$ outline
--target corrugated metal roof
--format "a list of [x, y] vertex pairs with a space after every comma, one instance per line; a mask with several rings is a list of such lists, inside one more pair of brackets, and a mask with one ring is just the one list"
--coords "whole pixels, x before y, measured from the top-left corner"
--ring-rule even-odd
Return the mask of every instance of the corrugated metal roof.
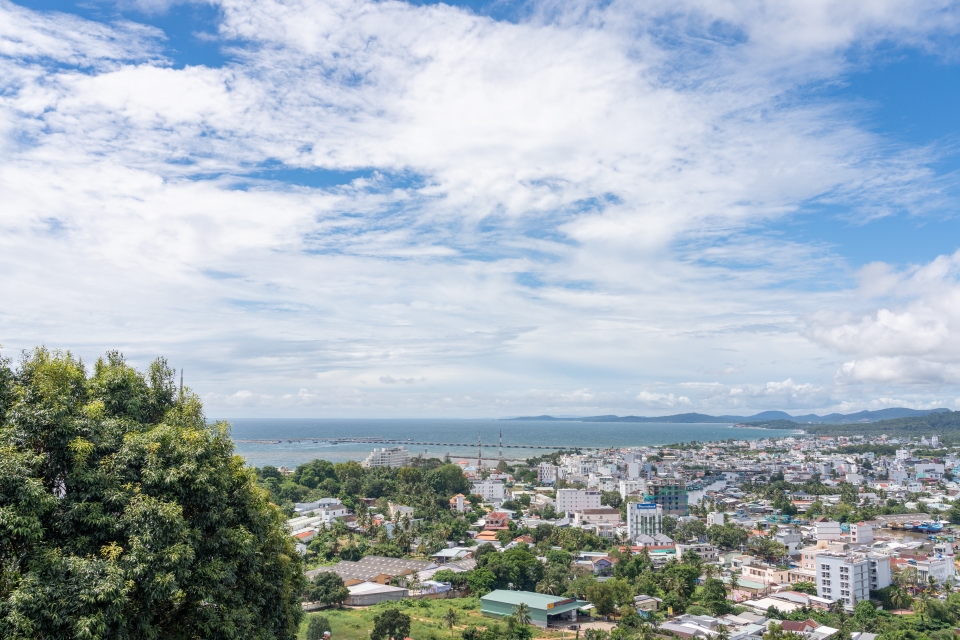
[[[588, 603], [573, 599], [532, 592], [522, 591], [497, 590], [481, 597], [481, 601], [495, 602], [515, 606], [525, 602], [529, 607], [552, 612], [556, 609], [556, 613], [562, 612], [567, 605], [578, 606]], [[565, 602], [564, 606], [556, 604], [560, 602]], [[550, 605], [555, 605], [551, 609]]]

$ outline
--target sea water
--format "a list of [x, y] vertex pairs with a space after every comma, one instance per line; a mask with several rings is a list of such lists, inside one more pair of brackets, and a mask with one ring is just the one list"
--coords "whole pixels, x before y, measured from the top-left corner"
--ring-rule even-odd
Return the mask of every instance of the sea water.
[[[504, 447], [502, 456], [507, 459], [522, 459], [545, 454], [557, 449], [623, 447], [670, 444], [693, 441], [708, 442], [731, 439], [748, 440], [791, 435], [791, 431], [736, 427], [732, 424], [712, 423], [700, 424], [599, 422], [477, 419], [288, 419], [239, 418], [227, 420], [232, 424], [232, 436], [236, 442], [236, 452], [254, 466], [272, 465], [293, 467], [317, 458], [337, 462], [364, 459], [373, 448], [398, 445], [375, 443], [330, 443], [325, 439], [371, 437], [422, 442], [463, 443], [459, 446], [405, 444], [411, 455], [423, 454], [441, 458], [448, 455], [454, 461], [465, 459], [473, 463], [477, 458], [477, 441], [482, 439], [484, 460], [498, 460], [500, 435], [504, 445], [527, 445], [521, 448]], [[244, 442], [244, 440], [261, 440], [270, 442]]]

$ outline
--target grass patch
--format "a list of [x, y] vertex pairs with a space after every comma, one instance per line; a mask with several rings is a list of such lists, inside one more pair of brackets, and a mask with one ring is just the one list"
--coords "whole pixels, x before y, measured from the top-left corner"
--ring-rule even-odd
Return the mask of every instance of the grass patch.
[[[397, 608], [412, 618], [410, 637], [416, 640], [448, 640], [460, 638], [460, 633], [465, 627], [474, 626], [485, 628], [497, 623], [497, 619], [481, 616], [479, 599], [474, 597], [431, 600], [415, 600], [409, 599], [397, 602], [384, 603], [364, 608], [329, 609], [309, 614], [305, 617], [300, 629], [299, 638], [305, 638], [310, 615], [324, 615], [330, 622], [333, 640], [368, 640], [374, 616], [387, 608]], [[453, 608], [459, 614], [459, 620], [452, 632], [447, 628], [442, 619], [448, 608]], [[549, 638], [560, 638], [560, 632], [547, 632], [533, 626], [534, 637]]]

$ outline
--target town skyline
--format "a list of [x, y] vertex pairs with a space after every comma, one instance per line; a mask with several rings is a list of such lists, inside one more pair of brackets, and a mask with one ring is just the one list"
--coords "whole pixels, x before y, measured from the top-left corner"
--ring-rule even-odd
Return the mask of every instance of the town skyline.
[[0, 3], [1, 33], [0, 210], [0, 345], [6, 358], [38, 345], [69, 350], [89, 363], [114, 348], [139, 368], [161, 355], [179, 370], [212, 415], [298, 417], [463, 417], [552, 414], [843, 413], [892, 407], [960, 409], [960, 193], [958, 7], [950, 3], [824, 2], [815, 12], [803, 3], [456, 2], [452, 4], [306, 0], [302, 2], [52, 1]]

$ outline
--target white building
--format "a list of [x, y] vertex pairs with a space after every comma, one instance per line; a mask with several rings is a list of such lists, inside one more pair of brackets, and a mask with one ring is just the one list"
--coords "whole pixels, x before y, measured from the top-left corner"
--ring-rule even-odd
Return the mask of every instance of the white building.
[[926, 583], [929, 577], [933, 577], [939, 584], [944, 584], [955, 579], [956, 573], [953, 549], [951, 543], [941, 543], [934, 546], [934, 553], [929, 555], [926, 560], [917, 560], [915, 567], [918, 571], [920, 584]]
[[602, 491], [592, 490], [564, 489], [557, 489], [556, 511], [560, 513], [566, 512], [571, 514], [577, 511], [581, 511], [585, 509], [600, 509]]
[[787, 547], [789, 553], [792, 553], [796, 551], [802, 539], [802, 537], [800, 533], [793, 529], [783, 529], [778, 531], [775, 538], [777, 542]]
[[719, 526], [724, 526], [726, 519], [727, 515], [723, 512], [709, 512], [706, 517], [706, 523], [708, 527], [716, 525]]
[[382, 467], [401, 467], [409, 465], [409, 451], [403, 446], [391, 448], [375, 448], [360, 465], [367, 468]]
[[835, 521], [826, 521], [822, 522], [818, 522], [814, 524], [816, 538], [818, 541], [827, 540], [835, 540], [840, 539], [842, 535], [842, 531], [840, 523]]
[[626, 512], [628, 537], [635, 542], [641, 536], [656, 536], [662, 532], [663, 509], [661, 505], [650, 503], [628, 503]]
[[574, 525], [581, 527], [585, 525], [607, 525], [616, 526], [621, 523], [621, 515], [618, 509], [606, 507], [595, 509], [586, 509], [578, 511], [574, 514]]
[[487, 479], [473, 483], [472, 493], [481, 496], [485, 501], [498, 503], [504, 501], [504, 483], [500, 480]]
[[628, 495], [638, 492], [642, 494], [646, 491], [646, 481], [641, 479], [636, 480], [619, 480], [619, 492], [622, 499], [625, 501]]
[[910, 459], [911, 455], [909, 450], [905, 449], [900, 449], [896, 451], [896, 460], [901, 463], [906, 461]]
[[681, 560], [684, 554], [692, 553], [700, 557], [703, 561], [710, 562], [715, 562], [718, 557], [718, 553], [717, 548], [712, 545], [704, 543], [690, 544], [684, 544], [679, 543], [675, 544], [677, 559]]
[[869, 599], [869, 591], [883, 588], [891, 584], [890, 557], [873, 553], [847, 553], [826, 551], [816, 554], [817, 596], [834, 601], [842, 601], [846, 609], [852, 610], [859, 601]]
[[862, 485], [864, 478], [861, 474], [855, 473], [845, 473], [845, 481], [850, 484], [857, 486]]
[[945, 467], [943, 464], [935, 463], [925, 463], [915, 465], [915, 474], [917, 479], [941, 479], [945, 471]]
[[642, 463], [638, 462], [628, 462], [626, 466], [626, 474], [629, 479], [635, 479], [641, 477], [642, 469]]
[[547, 462], [541, 462], [537, 470], [538, 483], [543, 484], [547, 484], [551, 485], [556, 483], [560, 476], [560, 468]]
[[873, 542], [874, 538], [873, 533], [874, 528], [872, 524], [864, 522], [855, 523], [850, 525], [850, 542], [853, 544], [867, 544]]

